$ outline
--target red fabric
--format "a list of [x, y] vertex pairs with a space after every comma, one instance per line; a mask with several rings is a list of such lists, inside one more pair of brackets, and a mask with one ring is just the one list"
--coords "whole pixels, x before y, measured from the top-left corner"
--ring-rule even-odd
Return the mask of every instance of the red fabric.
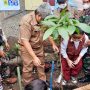
[[[62, 65], [63, 75], [65, 80], [70, 80], [71, 75], [72, 76], [76, 77], [82, 68], [82, 58], [80, 61], [74, 68], [69, 68], [69, 67], [65, 58], [62, 57], [61, 60], [62, 58]], [[77, 50], [75, 47], [74, 42], [72, 42], [69, 40], [67, 48], [67, 51], [66, 49], [69, 59], [73, 61], [76, 60], [80, 53], [83, 47], [85, 40], [84, 36], [81, 42], [80, 40], [80, 42]]]
[[55, 0], [48, 0], [43, 0], [43, 2], [48, 2], [49, 1], [49, 2], [51, 6], [55, 6]]
[[77, 49], [75, 47], [74, 42], [71, 42], [71, 39], [69, 40], [67, 48], [67, 53], [69, 57], [69, 55], [72, 56], [70, 55], [74, 56], [79, 55], [79, 54], [81, 51], [83, 47], [85, 40], [85, 36], [83, 36], [82, 42], [81, 40]]
[[76, 77], [77, 77], [77, 76], [82, 68], [82, 60], [80, 60], [80, 62], [73, 68], [69, 68], [68, 64], [67, 63], [66, 59], [63, 58], [62, 62], [62, 66], [63, 76], [66, 81], [70, 80], [71, 76]]

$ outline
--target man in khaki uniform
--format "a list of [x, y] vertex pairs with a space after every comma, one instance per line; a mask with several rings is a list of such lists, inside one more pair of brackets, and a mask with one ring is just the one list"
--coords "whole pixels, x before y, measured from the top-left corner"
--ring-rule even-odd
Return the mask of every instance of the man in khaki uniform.
[[[44, 70], [44, 57], [43, 42], [43, 32], [44, 31], [40, 30], [40, 25], [39, 23], [40, 21], [51, 13], [50, 10], [50, 9], [47, 3], [43, 3], [45, 4], [39, 6], [35, 11], [30, 13], [26, 15], [21, 19], [20, 26], [20, 44], [21, 56], [23, 60], [23, 79], [24, 85], [26, 85], [32, 81], [30, 80], [33, 80], [32, 76], [32, 72], [33, 66], [34, 65], [37, 67], [38, 75], [40, 79], [46, 81], [46, 76]], [[53, 49], [58, 51], [58, 49], [51, 37], [49, 39], [53, 47]]]

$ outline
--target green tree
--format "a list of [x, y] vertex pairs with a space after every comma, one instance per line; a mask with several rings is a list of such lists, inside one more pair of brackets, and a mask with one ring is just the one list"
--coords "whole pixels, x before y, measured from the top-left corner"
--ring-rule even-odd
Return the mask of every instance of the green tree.
[[84, 23], [81, 23], [79, 20], [71, 18], [69, 17], [71, 16], [69, 12], [68, 11], [67, 13], [65, 8], [60, 14], [60, 16], [58, 17], [54, 15], [47, 16], [41, 23], [47, 27], [48, 29], [47, 28], [44, 34], [43, 39], [43, 40], [47, 39], [50, 35], [51, 36], [55, 39], [59, 38], [57, 37], [59, 36], [63, 37], [62, 38], [67, 40], [69, 37], [71, 35], [76, 31], [78, 34], [80, 29], [81, 30], [87, 33], [90, 33], [90, 26]]

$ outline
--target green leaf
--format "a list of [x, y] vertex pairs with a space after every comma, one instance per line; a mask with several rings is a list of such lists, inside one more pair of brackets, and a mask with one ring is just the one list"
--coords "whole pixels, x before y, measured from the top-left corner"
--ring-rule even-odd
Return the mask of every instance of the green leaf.
[[64, 8], [60, 14], [61, 17], [65, 15], [66, 13], [67, 8]]
[[75, 26], [68, 26], [67, 30], [70, 35], [71, 35], [75, 32], [76, 28]]
[[[65, 15], [60, 18], [58, 24], [60, 24], [62, 22], [67, 22], [65, 21], [69, 22], [69, 13], [66, 13]], [[68, 22], [68, 24], [69, 24], [69, 23]]]
[[59, 34], [57, 29], [55, 30], [54, 31], [52, 34], [53, 39], [56, 40], [58, 38]]
[[74, 22], [72, 23], [77, 26], [80, 22], [79, 21], [79, 20], [74, 19], [70, 19]]
[[46, 21], [57, 22], [58, 22], [58, 19], [50, 19], [48, 20]]
[[59, 19], [54, 15], [50, 15], [48, 16], [43, 20], [54, 19]]
[[44, 33], [43, 40], [45, 40], [52, 34], [56, 27], [52, 27], [50, 28]]
[[69, 19], [70, 15], [69, 11], [68, 13], [67, 11], [66, 16], [65, 14], [67, 21]]
[[83, 31], [87, 33], [90, 33], [90, 26], [86, 24], [82, 23], [79, 23], [77, 26]]
[[72, 19], [69, 19], [69, 23], [72, 25], [74, 25]]
[[60, 23], [65, 21], [65, 16], [64, 16], [60, 18], [58, 22], [59, 25]]
[[15, 43], [15, 47], [18, 51], [20, 47], [20, 45], [19, 44]]
[[60, 34], [62, 38], [66, 40], [70, 39], [69, 38], [69, 35], [66, 29], [67, 28], [61, 27], [58, 28], [59, 36]]
[[80, 34], [80, 30], [77, 26], [75, 32], [77, 32], [77, 34]]
[[50, 27], [53, 26], [57, 25], [53, 22], [51, 21], [41, 21], [42, 24]]

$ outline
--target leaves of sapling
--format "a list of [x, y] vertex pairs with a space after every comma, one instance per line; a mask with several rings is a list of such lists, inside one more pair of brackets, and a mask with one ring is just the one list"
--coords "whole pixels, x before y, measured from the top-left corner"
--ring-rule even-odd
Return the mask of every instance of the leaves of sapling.
[[56, 19], [58, 19], [58, 17], [54, 15], [50, 15], [48, 16], [43, 20], [45, 20]]
[[54, 31], [56, 27], [52, 27], [50, 28], [44, 33], [43, 40], [47, 39], [53, 32]]
[[58, 38], [59, 34], [57, 29], [56, 28], [52, 34], [53, 39], [56, 40]]
[[68, 26], [67, 30], [69, 34], [70, 35], [71, 35], [75, 32], [76, 28], [75, 26]]
[[62, 38], [66, 40], [70, 39], [69, 38], [69, 35], [66, 29], [67, 28], [61, 27], [59, 27], [58, 30], [59, 36], [60, 34]]
[[56, 25], [54, 22], [50, 21], [41, 21], [42, 24], [47, 26], [51, 27]]
[[79, 23], [77, 26], [83, 31], [87, 33], [90, 33], [90, 26], [84, 23]]

